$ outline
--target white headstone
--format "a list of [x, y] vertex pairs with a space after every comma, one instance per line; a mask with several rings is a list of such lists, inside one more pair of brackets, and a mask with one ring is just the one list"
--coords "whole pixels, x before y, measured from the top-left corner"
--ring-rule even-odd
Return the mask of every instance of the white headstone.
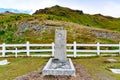
[[67, 58], [66, 53], [66, 30], [56, 30], [55, 39], [55, 49], [54, 58], [51, 58], [43, 69], [43, 72], [42, 70], [43, 75], [51, 75], [56, 76], [56, 75], [71, 76], [75, 76], [75, 69], [72, 62], [70, 58]]
[[66, 53], [66, 30], [56, 30], [55, 39], [55, 53], [54, 57], [60, 60], [61, 61], [65, 62], [66, 60], [66, 56], [67, 58]]

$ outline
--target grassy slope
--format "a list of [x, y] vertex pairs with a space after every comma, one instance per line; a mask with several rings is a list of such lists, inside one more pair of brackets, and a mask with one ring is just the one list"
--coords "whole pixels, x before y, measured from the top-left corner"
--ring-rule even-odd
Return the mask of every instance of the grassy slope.
[[[81, 24], [86, 26], [95, 27], [106, 29], [117, 31], [120, 31], [120, 27], [119, 29], [120, 24], [120, 20], [119, 18], [115, 18], [107, 16], [104, 16], [100, 14], [93, 15], [85, 14], [81, 14], [77, 12], [74, 10], [64, 7], [52, 6], [54, 7], [48, 8], [47, 7], [46, 13], [45, 12], [41, 12], [39, 13], [38, 11], [37, 15], [42, 14], [48, 14], [46, 15], [49, 16], [49, 19], [53, 19], [51, 18], [50, 17], [55, 16], [64, 18], [64, 20], [69, 21], [75, 22], [76, 23]], [[50, 15], [48, 15], [49, 13]]]
[[11, 42], [11, 43], [15, 42], [20, 43], [25, 41], [25, 38], [23, 37], [15, 37], [15, 32], [16, 32], [18, 28], [18, 24], [22, 21], [26, 19], [31, 19], [29, 18], [33, 17], [27, 14], [21, 14], [7, 13], [1, 13], [0, 16], [0, 43], [4, 43], [3, 42], [7, 43]]
[[113, 58], [117, 60], [120, 60], [119, 57], [96, 57], [94, 58], [78, 58], [73, 60], [73, 61], [79, 63], [77, 64], [81, 64], [87, 68], [87, 69], [94, 79], [95, 80], [103, 80], [108, 78], [108, 80], [119, 80], [120, 78], [119, 74], [114, 74], [108, 70], [108, 67], [111, 66], [119, 66], [119, 63], [103, 63], [108, 60], [107, 59]]
[[[61, 26], [63, 24], [65, 25], [65, 29], [68, 30], [67, 41], [68, 43], [72, 43], [73, 41], [77, 41], [79, 43], [95, 43], [99, 41], [99, 42], [108, 43], [115, 43], [117, 42], [112, 40], [106, 39], [99, 39], [97, 38], [93, 35], [87, 29], [79, 28], [77, 27], [84, 27], [81, 25], [84, 25], [88, 27], [89, 28], [101, 28], [105, 29], [119, 32], [120, 30], [119, 25], [120, 27], [120, 19], [113, 18], [100, 15], [94, 15], [84, 14], [80, 14], [72, 10], [72, 12], [70, 9], [61, 7], [59, 10], [55, 10], [57, 9], [54, 7], [49, 9], [47, 10], [49, 10], [53, 13], [51, 14], [35, 14], [31, 16], [31, 15], [26, 14], [22, 14], [6, 13], [0, 14], [0, 43], [4, 43], [2, 42], [9, 43], [25, 43], [26, 41], [30, 41], [32, 43], [52, 43], [54, 40], [54, 30], [50, 33], [46, 33], [50, 30], [46, 30], [46, 32], [41, 35], [33, 33], [32, 31], [27, 31], [21, 36], [16, 36], [16, 32], [20, 23], [23, 22], [27, 22], [31, 21], [35, 22], [32, 24], [44, 24], [48, 25]], [[50, 36], [45, 36], [45, 35], [49, 35]], [[78, 24], [75, 24], [76, 23]]]
[[[38, 57], [34, 58], [7, 58], [8, 61], [12, 63], [8, 64], [10, 65], [0, 66], [0, 80], [12, 80], [17, 76], [25, 74], [28, 72], [35, 70], [36, 70], [42, 65], [45, 63], [46, 63], [47, 59], [42, 58]], [[3, 60], [5, 58], [0, 58], [0, 60]]]
[[[0, 60], [6, 59], [10, 62], [12, 62], [8, 65], [0, 66], [0, 80], [13, 80], [15, 77], [26, 74], [27, 73], [32, 71], [37, 70], [48, 61], [48, 59], [37, 57], [31, 57], [29, 58], [23, 58], [25, 59], [21, 58], [0, 58]], [[104, 63], [104, 61], [105, 61], [109, 58], [113, 58], [119, 60], [120, 62], [120, 57], [93, 57], [91, 58], [80, 58], [72, 59], [74, 63], [80, 64], [84, 66], [88, 71], [94, 79], [95, 80], [103, 80], [107, 78], [110, 80], [119, 80], [120, 78], [120, 76], [118, 74], [114, 74], [106, 69], [107, 68], [111, 66], [111, 67], [114, 66], [119, 66], [120, 64], [118, 63]]]

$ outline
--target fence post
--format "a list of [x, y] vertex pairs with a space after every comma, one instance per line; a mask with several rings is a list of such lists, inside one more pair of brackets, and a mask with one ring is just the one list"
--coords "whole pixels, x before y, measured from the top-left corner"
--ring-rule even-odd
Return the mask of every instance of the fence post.
[[5, 53], [6, 47], [4, 42], [2, 45], [2, 57], [5, 57]]
[[52, 56], [54, 56], [55, 46], [54, 41], [52, 44]]
[[28, 40], [26, 44], [27, 56], [30, 56], [30, 47], [29, 42]]
[[77, 54], [76, 49], [76, 41], [74, 41], [74, 57], [76, 57], [76, 52]]
[[18, 50], [17, 52], [17, 47], [15, 50], [15, 57], [17, 58], [18, 55], [17, 54]]
[[120, 41], [119, 43], [119, 56], [120, 54]]
[[100, 56], [100, 43], [98, 41], [97, 46], [97, 55]]

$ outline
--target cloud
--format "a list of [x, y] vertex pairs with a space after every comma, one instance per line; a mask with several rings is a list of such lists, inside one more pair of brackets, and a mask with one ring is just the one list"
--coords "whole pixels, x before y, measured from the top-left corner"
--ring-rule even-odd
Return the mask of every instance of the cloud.
[[120, 1], [119, 3], [111, 1], [110, 1], [105, 5], [104, 4], [103, 9], [102, 14], [109, 15], [111, 15], [115, 17], [120, 17]]
[[43, 8], [52, 6], [56, 4], [57, 2], [57, 0], [1, 0], [0, 3], [0, 8], [6, 8], [17, 9], [21, 11], [29, 11], [30, 13], [31, 14], [35, 12], [36, 10], [41, 9]]
[[8, 8], [19, 9], [23, 10], [27, 9], [31, 9], [31, 10], [43, 8], [49, 6], [51, 6], [55, 4], [57, 0], [1, 0], [0, 3], [0, 7], [3, 8]]
[[73, 5], [70, 6], [74, 8], [74, 9], [78, 9], [83, 10], [83, 12], [90, 14], [98, 14], [99, 13], [107, 16], [120, 17], [120, 1], [111, 0], [107, 1], [109, 0], [98, 0], [100, 1], [91, 0], [91, 2], [88, 0], [88, 3], [87, 0], [85, 1], [87, 2], [84, 1], [83, 3], [82, 0], [81, 0], [82, 1], [78, 3], [77, 2], [75, 6]]
[[31, 13], [35, 12], [35, 10], [42, 9], [46, 7], [50, 7], [56, 5], [56, 4], [67, 7], [74, 9], [84, 10], [82, 11], [89, 14], [95, 14], [100, 13], [104, 15], [108, 15], [116, 17], [120, 17], [120, 1], [118, 0], [0, 0], [0, 8], [10, 8], [22, 10], [27, 10], [31, 11]]

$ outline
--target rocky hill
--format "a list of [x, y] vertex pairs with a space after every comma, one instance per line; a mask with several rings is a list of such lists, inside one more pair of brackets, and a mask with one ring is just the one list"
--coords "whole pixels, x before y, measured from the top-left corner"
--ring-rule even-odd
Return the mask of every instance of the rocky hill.
[[73, 10], [69, 8], [63, 7], [56, 5], [50, 8], [40, 9], [38, 10], [34, 13], [32, 14], [50, 14], [60, 16], [67, 16], [69, 13], [69, 15], [76, 14], [82, 15], [83, 13], [83, 11], [81, 10]]
[[77, 43], [94, 43], [98, 42], [105, 43], [118, 43], [120, 40], [120, 27], [119, 29], [120, 23], [120, 19], [107, 16], [104, 16], [100, 14], [92, 15], [86, 14], [81, 10], [74, 10], [56, 5], [57, 6], [49, 7], [51, 8], [40, 9], [36, 11], [33, 15], [23, 14], [17, 14], [9, 12], [1, 13], [0, 14], [0, 43], [4, 43], [2, 42], [9, 43], [25, 43], [26, 41], [30, 41], [30, 43], [50, 43], [54, 42], [54, 39], [55, 29], [63, 25], [66, 27], [64, 27], [67, 31], [67, 43], [73, 43], [73, 41], [77, 41]]
[[51, 19], [49, 20], [55, 19], [59, 20], [70, 21], [76, 23], [81, 24], [85, 26], [91, 27], [95, 27], [100, 28], [107, 29], [111, 30], [118, 31], [120, 32], [120, 27], [119, 29], [120, 23], [120, 18], [114, 18], [109, 16], [105, 16], [100, 14], [91, 15], [83, 13], [83, 11], [81, 10], [74, 10], [64, 7], [62, 7], [57, 5], [49, 8], [41, 9], [40, 9], [36, 11], [33, 15], [41, 15], [39, 14], [46, 16], [47, 14], [47, 19]]

